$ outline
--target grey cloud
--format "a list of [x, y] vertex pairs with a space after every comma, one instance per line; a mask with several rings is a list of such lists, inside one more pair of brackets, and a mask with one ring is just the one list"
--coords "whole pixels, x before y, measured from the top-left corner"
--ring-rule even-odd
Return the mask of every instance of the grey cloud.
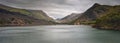
[[52, 17], [57, 18], [61, 18], [65, 16], [74, 12], [77, 13], [81, 13], [85, 11], [95, 3], [97, 3], [109, 5], [120, 5], [120, 0], [0, 0], [0, 3], [3, 4], [15, 7], [29, 9], [35, 9], [39, 10], [37, 9], [45, 11], [46, 13]]

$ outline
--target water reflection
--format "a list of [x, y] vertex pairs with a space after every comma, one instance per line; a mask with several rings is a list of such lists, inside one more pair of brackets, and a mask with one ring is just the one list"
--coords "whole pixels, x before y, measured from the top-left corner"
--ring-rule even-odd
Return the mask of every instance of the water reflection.
[[91, 26], [81, 25], [73, 25], [75, 26], [71, 25], [53, 25], [49, 26], [39, 26], [23, 27], [2, 27], [0, 30], [0, 43], [120, 43], [120, 39], [119, 35], [120, 37], [120, 32], [118, 31], [114, 31], [100, 30], [89, 27]]

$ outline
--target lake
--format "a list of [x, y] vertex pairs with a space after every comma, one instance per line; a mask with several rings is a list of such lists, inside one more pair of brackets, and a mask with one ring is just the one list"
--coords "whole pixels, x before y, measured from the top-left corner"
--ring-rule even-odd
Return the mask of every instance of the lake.
[[120, 31], [103, 30], [96, 29], [91, 27], [92, 26], [84, 25], [48, 25], [44, 26], [34, 26], [18, 27], [0, 27], [0, 43], [120, 43]]

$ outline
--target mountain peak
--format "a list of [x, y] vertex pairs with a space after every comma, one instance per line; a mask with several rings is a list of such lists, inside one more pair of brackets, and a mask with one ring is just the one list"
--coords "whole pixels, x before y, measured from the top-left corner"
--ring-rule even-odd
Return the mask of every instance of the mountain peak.
[[101, 5], [99, 3], [95, 3], [93, 6], [96, 6], [94, 7], [99, 6]]
[[99, 3], [95, 3], [97, 5], [101, 5]]
[[95, 3], [94, 5], [101, 5], [99, 3]]
[[92, 5], [88, 10], [93, 9], [99, 6], [101, 6], [101, 4], [96, 3]]

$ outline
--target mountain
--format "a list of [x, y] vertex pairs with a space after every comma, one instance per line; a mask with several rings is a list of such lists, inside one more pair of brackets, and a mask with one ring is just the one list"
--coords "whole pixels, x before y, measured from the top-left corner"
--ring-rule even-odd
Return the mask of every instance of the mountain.
[[116, 5], [112, 6], [108, 5], [101, 5], [97, 3], [94, 4], [94, 5], [82, 14], [79, 18], [72, 22], [70, 23], [77, 25], [83, 24], [87, 24], [91, 25], [96, 28], [101, 29], [114, 30], [120, 30], [120, 5]]
[[106, 13], [101, 17], [96, 20], [95, 25], [93, 25], [93, 27], [101, 29], [114, 30], [120, 30], [120, 5], [115, 5], [117, 6], [112, 6], [108, 12]]
[[69, 23], [78, 18], [81, 14], [73, 13], [61, 19], [59, 19], [59, 22], [62, 23]]
[[112, 6], [106, 5], [101, 5], [97, 3], [95, 3], [95, 4], [83, 13], [79, 18], [72, 22], [72, 24], [77, 24], [75, 25], [84, 24], [89, 24], [89, 22], [92, 23], [93, 22], [102, 15], [107, 12], [108, 12], [111, 7]]
[[54, 24], [55, 23], [53, 19], [51, 17], [47, 16], [48, 15], [41, 10], [31, 10], [25, 9], [15, 8], [4, 5], [0, 4], [0, 26], [8, 26], [6, 25], [10, 26], [15, 25], [13, 26], [20, 25], [47, 25]]
[[0, 8], [3, 9], [13, 12], [16, 12], [27, 15], [38, 19], [42, 19], [52, 21], [54, 20], [46, 14], [46, 13], [41, 10], [36, 10], [24, 9], [16, 8], [8, 6], [1, 4], [0, 3]]

